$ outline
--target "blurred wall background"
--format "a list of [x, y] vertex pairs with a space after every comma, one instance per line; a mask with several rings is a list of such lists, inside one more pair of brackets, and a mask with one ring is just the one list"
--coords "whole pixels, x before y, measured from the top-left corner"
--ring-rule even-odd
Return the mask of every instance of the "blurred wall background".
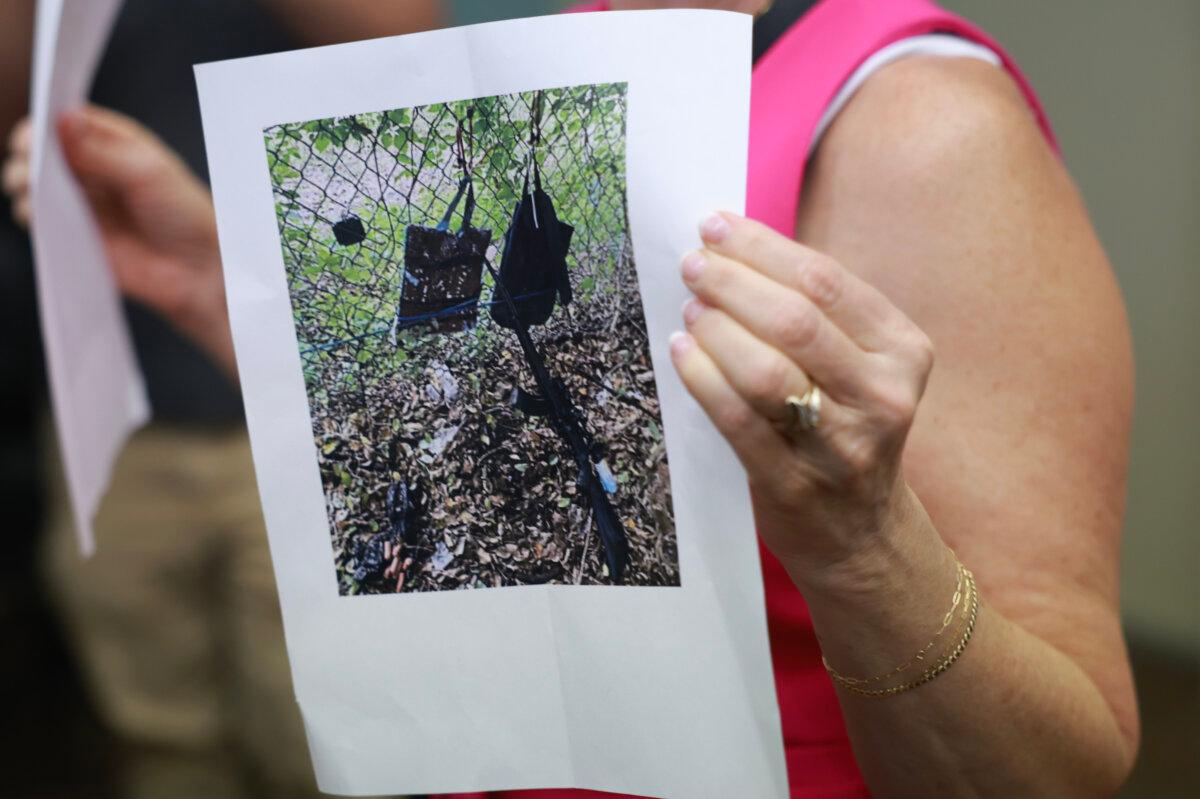
[[[1131, 637], [1182, 658], [1200, 661], [1200, 411], [1200, 179], [1200, 3], [1195, 0], [1156, 0], [1147, 4], [1122, 0], [941, 0], [942, 5], [979, 23], [1009, 49], [1035, 85], [1058, 132], [1069, 169], [1079, 185], [1117, 273], [1128, 304], [1137, 356], [1137, 399], [1123, 570], [1123, 608]], [[455, 22], [464, 23], [552, 12], [569, 4], [554, 0], [453, 0]]]

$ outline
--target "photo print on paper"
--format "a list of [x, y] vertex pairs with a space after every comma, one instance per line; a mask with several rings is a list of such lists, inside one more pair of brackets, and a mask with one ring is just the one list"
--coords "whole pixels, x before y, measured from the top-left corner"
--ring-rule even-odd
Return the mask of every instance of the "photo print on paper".
[[344, 595], [417, 592], [541, 584], [679, 586], [680, 580], [667, 457], [626, 210], [625, 83], [548, 89], [272, 126], [264, 131], [283, 255], [329, 523], [338, 591]]

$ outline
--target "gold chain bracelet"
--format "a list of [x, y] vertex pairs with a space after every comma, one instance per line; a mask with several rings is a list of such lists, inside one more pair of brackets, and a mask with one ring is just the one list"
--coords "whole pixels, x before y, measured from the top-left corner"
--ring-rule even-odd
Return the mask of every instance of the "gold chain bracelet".
[[979, 594], [972, 575], [968, 571], [968, 580], [970, 599], [968, 607], [967, 625], [962, 636], [955, 647], [935, 664], [913, 680], [902, 684], [881, 689], [864, 689], [853, 686], [843, 686], [847, 690], [862, 696], [875, 698], [895, 695], [916, 688], [929, 682], [947, 670], [961, 657], [973, 635], [978, 615], [979, 601]]
[[973, 635], [978, 617], [979, 595], [973, 576], [968, 570], [968, 603], [964, 608], [966, 623], [963, 633], [955, 646], [934, 664], [913, 680], [898, 685], [875, 689], [867, 689], [851, 684], [838, 683], [845, 689], [858, 695], [875, 698], [895, 695], [915, 688], [929, 682], [947, 670], [961, 657]]
[[927, 645], [906, 662], [885, 673], [866, 678], [859, 678], [843, 675], [832, 668], [826, 659], [822, 657], [823, 665], [834, 680], [843, 685], [863, 686], [881, 682], [889, 678], [900, 674], [918, 663], [922, 662], [931, 649], [936, 645], [945, 631], [951, 624], [963, 597], [963, 590], [966, 580], [966, 569], [957, 559], [957, 580], [950, 610], [944, 615], [941, 627]]
[[[868, 688], [864, 687], [896, 674], [914, 663], [922, 660], [936, 640], [932, 642], [906, 664], [885, 674], [870, 678], [853, 678], [842, 675], [833, 669], [825, 661], [825, 666], [834, 682], [846, 690], [865, 697], [881, 697], [895, 695], [923, 685], [948, 670], [961, 656], [972, 638], [977, 620], [980, 601], [978, 589], [972, 573], [959, 564], [961, 583], [965, 583], [965, 595], [962, 588], [956, 589], [956, 601], [944, 620], [951, 620], [958, 603], [965, 596], [966, 601], [961, 614], [964, 621], [963, 632], [955, 644], [949, 648], [936, 662], [915, 678], [897, 685], [880, 688]], [[948, 625], [943, 625], [937, 636], [942, 634]]]

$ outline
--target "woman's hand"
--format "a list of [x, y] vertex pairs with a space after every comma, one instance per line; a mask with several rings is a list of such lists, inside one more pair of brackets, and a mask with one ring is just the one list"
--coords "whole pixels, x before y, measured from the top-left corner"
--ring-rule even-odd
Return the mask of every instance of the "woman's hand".
[[[133, 120], [116, 112], [93, 106], [68, 114], [59, 120], [58, 132], [66, 159], [90, 201], [117, 285], [124, 294], [152, 308], [207, 350], [232, 376], [236, 373], [224, 293], [213, 208], [209, 192], [181, 160], [152, 133]], [[3, 173], [3, 187], [12, 199], [13, 213], [20, 223], [29, 224], [32, 208], [29, 195], [31, 127], [26, 119], [14, 128]]]
[[[758, 223], [730, 214], [717, 214], [700, 227], [705, 248], [683, 257], [683, 280], [696, 296], [682, 309], [687, 331], [672, 337], [671, 354], [683, 381], [736, 451], [748, 473], [760, 536], [799, 581], [810, 579], [834, 565], [862, 562], [887, 541], [897, 522], [911, 516], [915, 501], [899, 473], [903, 446], [933, 363], [931, 340], [885, 296], [832, 259], [799, 244]], [[807, 430], [787, 403], [789, 396], [802, 397], [812, 384], [821, 392], [818, 424]]]

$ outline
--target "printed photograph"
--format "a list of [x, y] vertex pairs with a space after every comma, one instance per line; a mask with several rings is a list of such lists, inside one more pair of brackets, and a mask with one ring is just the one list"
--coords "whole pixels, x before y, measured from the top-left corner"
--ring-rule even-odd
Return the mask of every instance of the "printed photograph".
[[626, 84], [616, 83], [557, 88], [277, 125], [264, 131], [280, 236], [331, 535], [333, 576], [342, 596], [532, 585], [678, 586], [680, 582], [668, 463], [626, 208]]

